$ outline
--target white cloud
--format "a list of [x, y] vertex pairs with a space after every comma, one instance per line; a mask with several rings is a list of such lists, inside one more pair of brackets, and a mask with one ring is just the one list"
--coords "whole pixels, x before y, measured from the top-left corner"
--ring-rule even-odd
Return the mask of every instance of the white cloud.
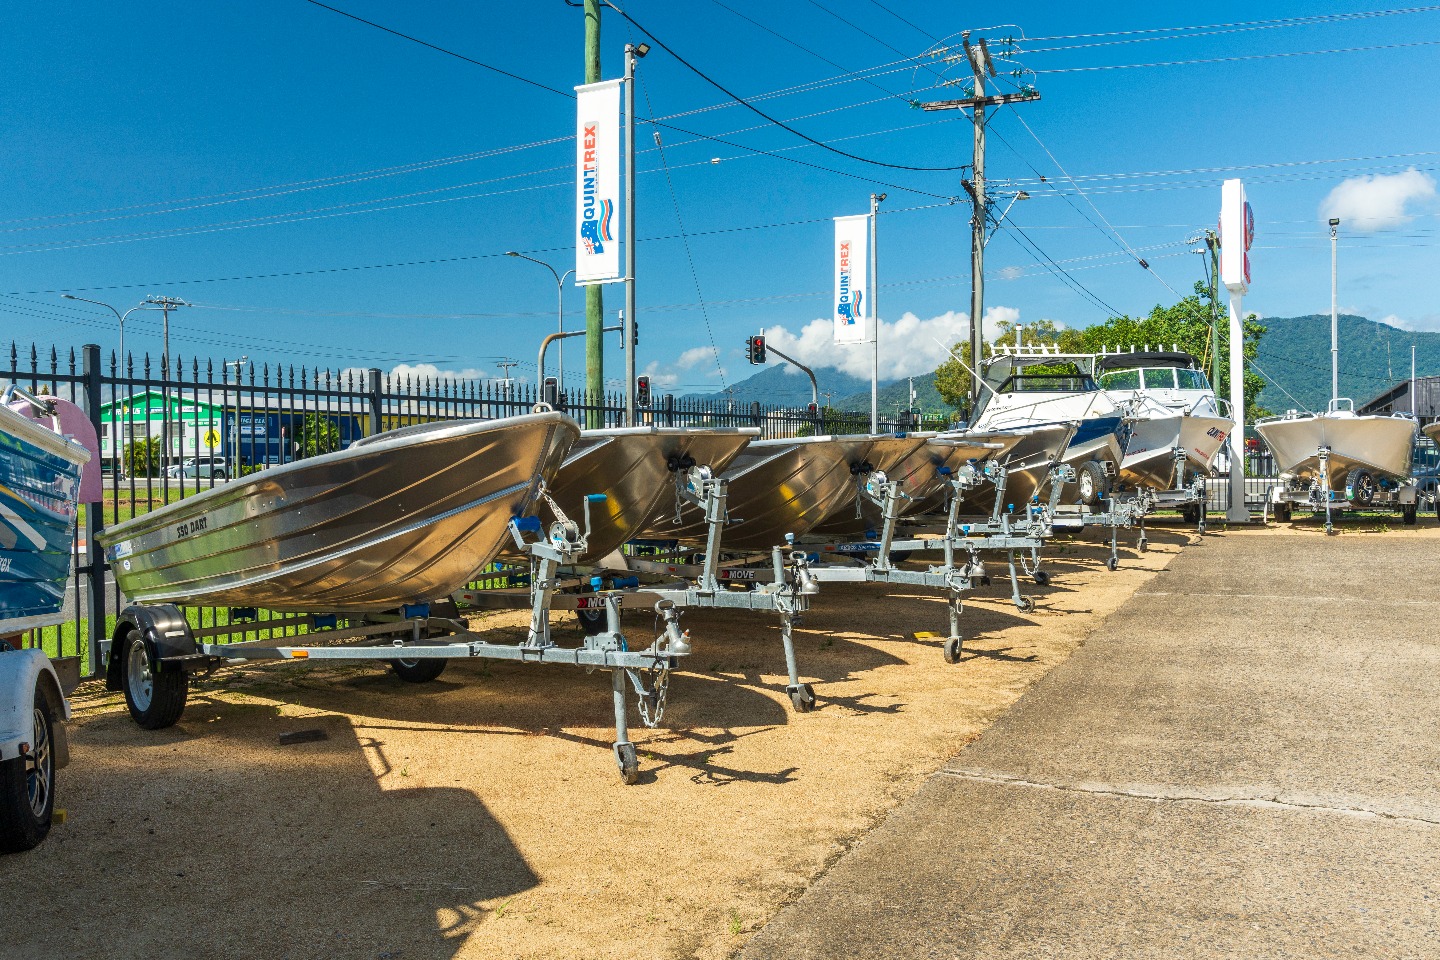
[[1406, 321], [1394, 313], [1380, 319], [1379, 323], [1391, 326], [1401, 330], [1411, 330], [1413, 329], [1407, 321]]
[[[924, 321], [908, 311], [893, 323], [881, 321], [879, 371], [882, 380], [925, 374], [934, 370], [947, 356], [946, 347], [969, 337], [968, 313], [949, 311]], [[873, 347], [869, 344], [836, 344], [833, 339], [833, 322], [827, 318], [810, 321], [796, 335], [781, 325], [763, 330], [768, 342], [807, 365], [835, 367], [853, 376], [869, 379]], [[1001, 321], [1013, 322], [1019, 319], [1019, 311], [1012, 307], [996, 306], [985, 311], [982, 327], [986, 339], [994, 339]]]
[[714, 349], [708, 346], [690, 348], [682, 353], [675, 363], [681, 369], [690, 369], [701, 362], [714, 362]]
[[[401, 363], [384, 372], [393, 379], [453, 381], [491, 380], [496, 381], [503, 380], [496, 369], [465, 368], [458, 370], [446, 370], [430, 363], [414, 364]], [[511, 379], [524, 379], [528, 376], [533, 381], [533, 364], [528, 375], [524, 367], [511, 367]], [[367, 373], [367, 368], [353, 367], [341, 371], [341, 377], [351, 374], [363, 380]]]
[[1364, 175], [1345, 180], [1334, 188], [1321, 204], [1320, 212], [1323, 219], [1338, 218], [1342, 221], [1341, 228], [1361, 233], [1371, 233], [1404, 225], [1415, 217], [1406, 210], [1410, 204], [1432, 202], [1436, 197], [1436, 181], [1428, 175], [1412, 168], [1402, 173], [1390, 175]]
[[[680, 381], [678, 375], [673, 373], [658, 373], [660, 365], [658, 361], [651, 361], [642, 372], [651, 379], [652, 391], [667, 391]], [[704, 348], [708, 354], [710, 348]], [[694, 351], [686, 351], [689, 353]]]
[[1012, 265], [1004, 267], [997, 272], [998, 279], [1007, 281], [1019, 279], [1025, 275], [1025, 270], [1021, 267]]

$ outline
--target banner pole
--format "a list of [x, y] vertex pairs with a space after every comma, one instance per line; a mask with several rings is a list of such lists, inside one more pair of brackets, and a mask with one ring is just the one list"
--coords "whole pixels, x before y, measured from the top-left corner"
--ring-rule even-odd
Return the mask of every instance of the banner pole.
[[878, 279], [877, 220], [878, 204], [885, 196], [872, 193], [870, 197], [870, 207], [869, 226], [870, 230], [869, 247], [870, 256], [868, 286], [870, 297], [870, 312], [873, 318], [873, 338], [871, 400], [871, 433], [878, 433], [878, 364], [880, 321], [878, 309]]

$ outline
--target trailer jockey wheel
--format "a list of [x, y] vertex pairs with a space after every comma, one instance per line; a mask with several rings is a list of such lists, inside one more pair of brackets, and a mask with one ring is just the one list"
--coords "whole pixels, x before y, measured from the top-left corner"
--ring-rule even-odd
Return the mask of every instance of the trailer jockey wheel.
[[962, 657], [962, 640], [957, 637], [953, 637], [946, 640], [943, 647], [943, 653], [946, 664], [954, 664], [959, 663]]
[[799, 713], [809, 713], [817, 701], [810, 684], [800, 684], [786, 689], [790, 697], [795, 711]]
[[1197, 524], [1201, 522], [1201, 513], [1199, 505], [1195, 504], [1187, 504], [1182, 509], [1182, 518], [1185, 523], [1190, 524]]
[[1109, 571], [1114, 572], [1118, 570], [1119, 564], [1118, 559], [1114, 557], [1111, 557], [1106, 560], [1106, 566]]
[[1277, 503], [1274, 505], [1273, 516], [1277, 522], [1291, 522], [1293, 518], [1293, 511], [1291, 505], [1287, 503]]
[[1418, 504], [1406, 504], [1402, 506], [1402, 520], [1404, 525], [1416, 525], [1418, 517]]
[[1028, 596], [1021, 595], [1016, 603], [1017, 608], [1020, 612], [1027, 613], [1034, 612], [1036, 605], [1034, 599]]
[[633, 743], [626, 742], [615, 744], [613, 748], [621, 775], [622, 781], [627, 785], [633, 785], [639, 782], [639, 775], [638, 754]]

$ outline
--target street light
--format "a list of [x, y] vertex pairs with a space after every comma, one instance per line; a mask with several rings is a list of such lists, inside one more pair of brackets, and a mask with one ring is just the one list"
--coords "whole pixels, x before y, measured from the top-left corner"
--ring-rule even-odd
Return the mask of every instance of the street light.
[[110, 304], [73, 295], [64, 292], [62, 298], [84, 302], [102, 306], [112, 311], [116, 316], [119, 322], [119, 333], [120, 337], [119, 348], [119, 361], [121, 370], [125, 370], [125, 358], [123, 332], [125, 319], [132, 313], [144, 307], [144, 302], [126, 311], [123, 315]]
[[[575, 272], [573, 269], [566, 271], [563, 275], [558, 273], [553, 266], [543, 261], [527, 256], [516, 251], [506, 251], [506, 256], [519, 258], [543, 266], [551, 272], [557, 284], [557, 333], [563, 333], [563, 292], [565, 279]], [[558, 355], [559, 375], [557, 385], [558, 389], [563, 391], [564, 364], [563, 351], [565, 342], [561, 339], [558, 346]]]

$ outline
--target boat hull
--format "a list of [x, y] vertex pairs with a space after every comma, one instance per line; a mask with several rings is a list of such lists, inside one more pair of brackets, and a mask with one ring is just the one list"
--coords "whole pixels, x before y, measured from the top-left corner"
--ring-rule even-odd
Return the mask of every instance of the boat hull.
[[1422, 428], [1422, 432], [1434, 442], [1440, 446], [1440, 420]]
[[492, 421], [440, 422], [407, 427], [358, 442], [345, 450], [258, 472], [114, 527], [101, 536], [121, 591], [132, 601], [260, 607], [273, 610], [364, 612], [447, 598], [491, 561], [507, 537], [510, 518], [530, 510], [542, 479], [552, 477], [579, 433], [578, 425], [560, 413], [543, 413]]
[[[1037, 425], [1003, 431], [972, 431], [970, 436], [999, 438], [1009, 436], [1017, 439], [1002, 460], [1006, 467], [1005, 506], [1024, 507], [1046, 481], [1049, 470], [1060, 462], [1080, 424], [1072, 421]], [[984, 487], [969, 494], [961, 506], [962, 513], [969, 516], [989, 516], [995, 505], [995, 493], [992, 487]]]
[[0, 637], [59, 621], [72, 568], [81, 471], [90, 458], [87, 450], [58, 436], [38, 423], [0, 406]]
[[669, 504], [673, 515], [674, 477], [669, 463], [687, 460], [720, 473], [759, 433], [758, 429], [659, 427], [643, 427], [584, 431], [549, 485], [549, 494], [573, 522], [583, 523], [585, 496], [604, 493], [606, 500], [591, 505], [588, 549], [576, 563], [594, 564], [635, 537], [654, 516]]
[[1319, 414], [1259, 422], [1256, 429], [1273, 454], [1278, 470], [1301, 479], [1316, 479], [1320, 473], [1318, 450], [1323, 446], [1329, 446], [1328, 481], [1331, 489], [1343, 490], [1349, 471], [1359, 468], [1394, 477], [1406, 477], [1410, 474], [1415, 442], [1415, 422], [1406, 418], [1341, 414]]
[[[765, 549], [784, 544], [786, 533], [801, 537], [841, 510], [852, 510], [858, 491], [857, 472], [867, 464], [877, 470], [892, 468], [925, 442], [924, 435], [906, 438], [866, 436], [827, 436], [755, 441], [740, 453], [722, 475], [728, 480], [727, 513], [731, 521], [725, 526], [722, 541], [725, 547], [746, 550]], [[701, 546], [706, 542], [707, 528], [699, 508], [687, 504], [677, 520], [672, 509], [659, 513], [641, 536]]]
[[1132, 486], [1168, 489], [1175, 483], [1174, 448], [1178, 445], [1185, 450], [1187, 471], [1209, 475], [1213, 472], [1214, 461], [1234, 424], [1228, 418], [1177, 414], [1169, 417], [1152, 417], [1133, 422], [1121, 466], [1121, 479]]

